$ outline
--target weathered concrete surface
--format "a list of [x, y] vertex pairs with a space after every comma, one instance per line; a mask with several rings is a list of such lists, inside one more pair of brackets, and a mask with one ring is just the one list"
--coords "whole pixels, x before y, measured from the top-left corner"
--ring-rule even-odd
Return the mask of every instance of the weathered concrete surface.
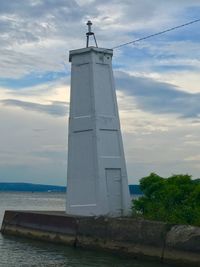
[[159, 260], [159, 261], [172, 263], [178, 266], [191, 266], [200, 267], [200, 228], [196, 227], [180, 225], [170, 225], [165, 223], [131, 218], [116, 218], [94, 217], [72, 216], [67, 215], [63, 212], [10, 211], [6, 211], [5, 213], [1, 231], [4, 234], [23, 236], [31, 238], [65, 244], [69, 245], [95, 249], [107, 250], [140, 258], [146, 258]]
[[165, 223], [152, 222], [130, 218], [96, 218], [86, 217], [79, 219], [79, 224], [77, 238], [78, 244], [81, 246], [87, 246], [105, 249], [106, 248], [110, 250], [117, 251], [121, 251], [121, 252], [139, 257], [143, 257], [147, 256], [162, 259], [164, 243], [165, 237], [167, 233]]
[[65, 216], [64, 213], [58, 212], [42, 212], [24, 211], [26, 212], [18, 211], [6, 211], [4, 217], [1, 229], [2, 234], [8, 234], [27, 237], [42, 240], [49, 240], [55, 242], [61, 243], [65, 243], [70, 245], [74, 245], [77, 229], [77, 225], [76, 218], [71, 216]]

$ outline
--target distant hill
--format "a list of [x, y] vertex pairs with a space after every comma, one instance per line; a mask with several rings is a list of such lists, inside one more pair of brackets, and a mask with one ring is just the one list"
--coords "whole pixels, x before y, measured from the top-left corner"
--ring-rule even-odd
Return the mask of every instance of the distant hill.
[[143, 194], [141, 190], [139, 185], [129, 185], [129, 190], [131, 195], [139, 195]]
[[50, 192], [48, 191], [55, 192], [64, 192], [66, 191], [66, 187], [62, 186], [46, 185], [39, 184], [23, 183], [0, 183], [0, 191], [13, 191], [30, 192]]
[[[22, 183], [1, 183], [0, 181], [0, 192], [3, 191], [9, 191], [28, 192], [66, 192], [66, 187], [64, 186], [44, 185], [42, 184]], [[142, 194], [139, 185], [129, 185], [130, 194], [133, 195], [133, 194], [137, 195]]]

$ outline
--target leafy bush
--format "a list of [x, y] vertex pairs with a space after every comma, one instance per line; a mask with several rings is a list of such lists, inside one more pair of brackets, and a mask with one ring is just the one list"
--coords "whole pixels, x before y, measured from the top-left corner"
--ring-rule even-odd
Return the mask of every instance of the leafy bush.
[[144, 195], [137, 200], [133, 200], [132, 211], [133, 215], [141, 216], [147, 219], [165, 221], [170, 223], [179, 224], [190, 224], [200, 226], [200, 184], [199, 180], [192, 180], [190, 175], [173, 175], [169, 178], [165, 178], [161, 177], [154, 173], [152, 173], [147, 177], [145, 177], [140, 180], [140, 187]]

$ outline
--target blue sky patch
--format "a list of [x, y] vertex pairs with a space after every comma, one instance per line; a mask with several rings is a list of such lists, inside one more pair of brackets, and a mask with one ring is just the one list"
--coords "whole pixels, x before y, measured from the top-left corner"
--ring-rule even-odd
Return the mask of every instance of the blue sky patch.
[[18, 79], [2, 78], [0, 78], [0, 86], [1, 86], [14, 89], [20, 89], [28, 87], [37, 86], [37, 85], [49, 82], [55, 81], [61, 78], [66, 77], [66, 72], [46, 72], [44, 73], [31, 73]]

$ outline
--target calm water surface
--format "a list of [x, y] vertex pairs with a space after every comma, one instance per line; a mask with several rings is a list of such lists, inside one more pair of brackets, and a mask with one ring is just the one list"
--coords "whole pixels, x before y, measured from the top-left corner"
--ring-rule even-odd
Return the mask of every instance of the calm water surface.
[[[143, 262], [114, 255], [110, 253], [95, 252], [91, 251], [73, 248], [61, 245], [56, 245], [45, 242], [39, 242], [21, 238], [2, 236], [0, 233], [0, 267], [24, 267], [29, 266], [48, 267], [46, 266], [55, 267], [55, 266], [62, 267], [116, 267], [172, 267], [172, 266], [147, 262]], [[2, 222], [5, 209], [39, 210], [65, 210], [65, 193], [0, 193], [0, 226]]]

